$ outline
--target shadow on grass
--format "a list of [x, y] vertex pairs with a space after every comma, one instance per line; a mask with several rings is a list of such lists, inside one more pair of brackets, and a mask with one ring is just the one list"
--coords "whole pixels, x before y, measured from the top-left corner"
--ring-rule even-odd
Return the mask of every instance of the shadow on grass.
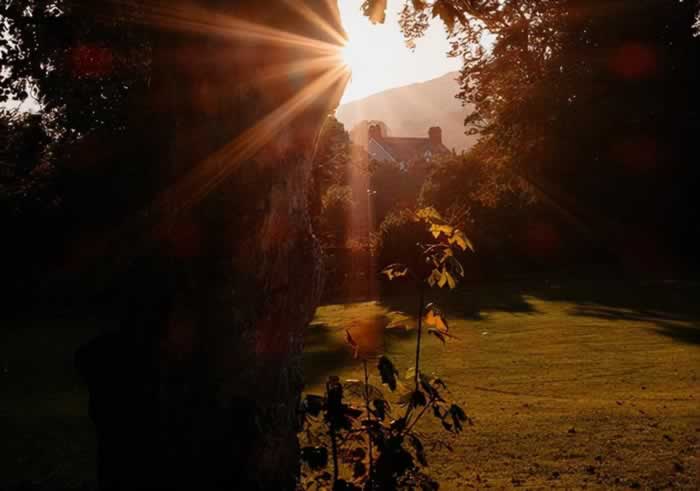
[[635, 315], [638, 319], [655, 319], [692, 322], [700, 320], [700, 302], [695, 301], [700, 297], [700, 284], [695, 282], [679, 281], [650, 281], [607, 279], [594, 280], [564, 281], [560, 284], [551, 281], [524, 286], [524, 292], [544, 300], [573, 302], [579, 304], [581, 308], [608, 309], [601, 311], [601, 315], [612, 315], [613, 311], [618, 311], [617, 315]]
[[564, 301], [578, 304], [568, 312], [575, 316], [591, 317], [613, 321], [643, 322], [655, 324], [654, 331], [680, 342], [692, 344], [700, 344], [700, 303], [696, 301], [700, 296], [700, 283], [691, 281], [649, 281], [634, 279], [565, 280], [560, 283], [547, 281], [525, 286], [524, 291], [528, 294], [547, 301]]
[[581, 306], [575, 308], [570, 311], [571, 315], [587, 317], [593, 317], [613, 321], [637, 322], [654, 323], [655, 327], [649, 328], [660, 334], [681, 342], [692, 344], [700, 344], [700, 326], [696, 325], [687, 324], [685, 318], [681, 320], [677, 320], [674, 315], [669, 316], [665, 316], [657, 311], [650, 311], [646, 309], [641, 309], [637, 311], [625, 309], [625, 310], [599, 306]]
[[[476, 288], [469, 286], [459, 288], [453, 291], [433, 289], [426, 291], [426, 303], [435, 302], [451, 316], [476, 321], [485, 319], [484, 313], [496, 311], [517, 314], [537, 314], [537, 310], [528, 302], [521, 286], [508, 284], [489, 285]], [[402, 295], [383, 298], [379, 302], [390, 310], [404, 313], [413, 316], [417, 315], [417, 294], [411, 294], [403, 293]]]

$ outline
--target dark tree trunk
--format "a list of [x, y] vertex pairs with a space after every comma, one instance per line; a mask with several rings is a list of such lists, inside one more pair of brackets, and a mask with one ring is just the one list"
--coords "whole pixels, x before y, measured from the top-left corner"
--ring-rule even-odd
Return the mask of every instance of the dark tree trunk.
[[[90, 386], [92, 415], [98, 432], [100, 486], [104, 489], [294, 489], [298, 477], [297, 408], [302, 386], [301, 360], [304, 328], [311, 320], [321, 292], [320, 251], [310, 226], [307, 202], [312, 149], [323, 119], [335, 108], [347, 77], [341, 73], [304, 100], [304, 105], [288, 104], [338, 67], [311, 68], [299, 74], [289, 72], [290, 64], [320, 56], [307, 48], [239, 36], [241, 21], [333, 43], [326, 33], [300, 15], [297, 9], [309, 7], [341, 34], [336, 7], [326, 0], [310, 0], [305, 2], [213, 1], [189, 5], [184, 29], [156, 31], [151, 98], [155, 147], [162, 156], [159, 173], [164, 183], [149, 213], [159, 217], [156, 252], [148, 259], [149, 285], [135, 285], [148, 292], [147, 299], [131, 305], [131, 321], [119, 332], [97, 340], [78, 353], [78, 363]], [[279, 109], [295, 109], [291, 117]], [[280, 115], [279, 119], [264, 119], [271, 114]]]

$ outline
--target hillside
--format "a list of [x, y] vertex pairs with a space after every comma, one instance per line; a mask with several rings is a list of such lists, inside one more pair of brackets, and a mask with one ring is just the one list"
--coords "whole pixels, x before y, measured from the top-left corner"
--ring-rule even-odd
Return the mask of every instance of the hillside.
[[355, 101], [340, 106], [335, 115], [345, 126], [348, 131], [362, 120], [380, 120], [387, 124], [391, 136], [427, 136], [428, 127], [439, 126], [443, 128], [443, 141], [448, 148], [454, 148], [459, 151], [469, 148], [475, 141], [477, 137], [464, 135], [464, 119], [469, 112], [455, 96], [460, 88], [456, 80], [457, 72], [453, 72], [432, 80], [392, 89]]

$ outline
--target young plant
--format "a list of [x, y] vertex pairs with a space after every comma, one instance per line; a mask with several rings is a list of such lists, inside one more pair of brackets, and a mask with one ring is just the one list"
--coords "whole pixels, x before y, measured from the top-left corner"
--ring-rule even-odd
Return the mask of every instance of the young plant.
[[[424, 415], [432, 414], [448, 432], [459, 433], [465, 423], [473, 424], [461, 407], [446, 398], [447, 386], [441, 379], [423, 374], [419, 369], [422, 323], [430, 326], [428, 332], [444, 342], [451, 337], [446, 317], [434, 304], [424, 305], [424, 285], [454, 288], [465, 272], [455, 257], [453, 248], [472, 249], [471, 244], [462, 232], [446, 223], [434, 209], [423, 209], [415, 214], [416, 220], [424, 222], [438, 242], [430, 244], [418, 244], [422, 264], [427, 265], [414, 272], [402, 264], [393, 264], [382, 271], [390, 278], [411, 277], [418, 279], [419, 301], [416, 352], [412, 389], [405, 389], [398, 376], [398, 370], [389, 358], [357, 343], [348, 330], [346, 339], [354, 358], [362, 362], [364, 381], [351, 380], [341, 383], [338, 377], [328, 377], [325, 396], [306, 395], [301, 405], [302, 429], [308, 445], [302, 448], [306, 489], [326, 489], [329, 484], [333, 491], [352, 490], [372, 491], [404, 488], [430, 490], [439, 488], [437, 483], [422, 470], [428, 465], [424, 444], [415, 428]], [[382, 384], [392, 392], [402, 391], [397, 405], [404, 410], [393, 412], [382, 390], [370, 382], [368, 361], [377, 360], [377, 368]], [[361, 400], [361, 405], [356, 406], [346, 401]], [[331, 470], [327, 470], [329, 463], [329, 445]], [[451, 449], [450, 445], [439, 443]]]
[[410, 278], [415, 279], [418, 299], [417, 334], [414, 382], [416, 391], [419, 387], [420, 377], [420, 356], [422, 332], [424, 323], [429, 326], [428, 333], [434, 335], [444, 343], [451, 336], [447, 320], [441, 309], [433, 303], [425, 305], [425, 286], [442, 288], [446, 286], [453, 290], [464, 276], [464, 268], [455, 255], [456, 251], [474, 250], [472, 243], [461, 230], [448, 223], [434, 208], [428, 207], [416, 211], [413, 216], [414, 221], [424, 224], [436, 241], [432, 243], [416, 243], [417, 260], [413, 262], [413, 269], [404, 264], [395, 263], [384, 268], [381, 273], [391, 280], [402, 278]]

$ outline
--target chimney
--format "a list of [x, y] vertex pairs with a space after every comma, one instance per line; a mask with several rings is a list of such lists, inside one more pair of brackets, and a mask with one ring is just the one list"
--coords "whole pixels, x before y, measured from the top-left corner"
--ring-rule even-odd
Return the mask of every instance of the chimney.
[[369, 125], [369, 129], [368, 133], [369, 139], [373, 139], [378, 140], [380, 139], [382, 135], [381, 132], [381, 128], [379, 124]]
[[429, 138], [431, 145], [436, 146], [438, 146], [442, 144], [442, 132], [441, 127], [431, 127], [429, 130]]

